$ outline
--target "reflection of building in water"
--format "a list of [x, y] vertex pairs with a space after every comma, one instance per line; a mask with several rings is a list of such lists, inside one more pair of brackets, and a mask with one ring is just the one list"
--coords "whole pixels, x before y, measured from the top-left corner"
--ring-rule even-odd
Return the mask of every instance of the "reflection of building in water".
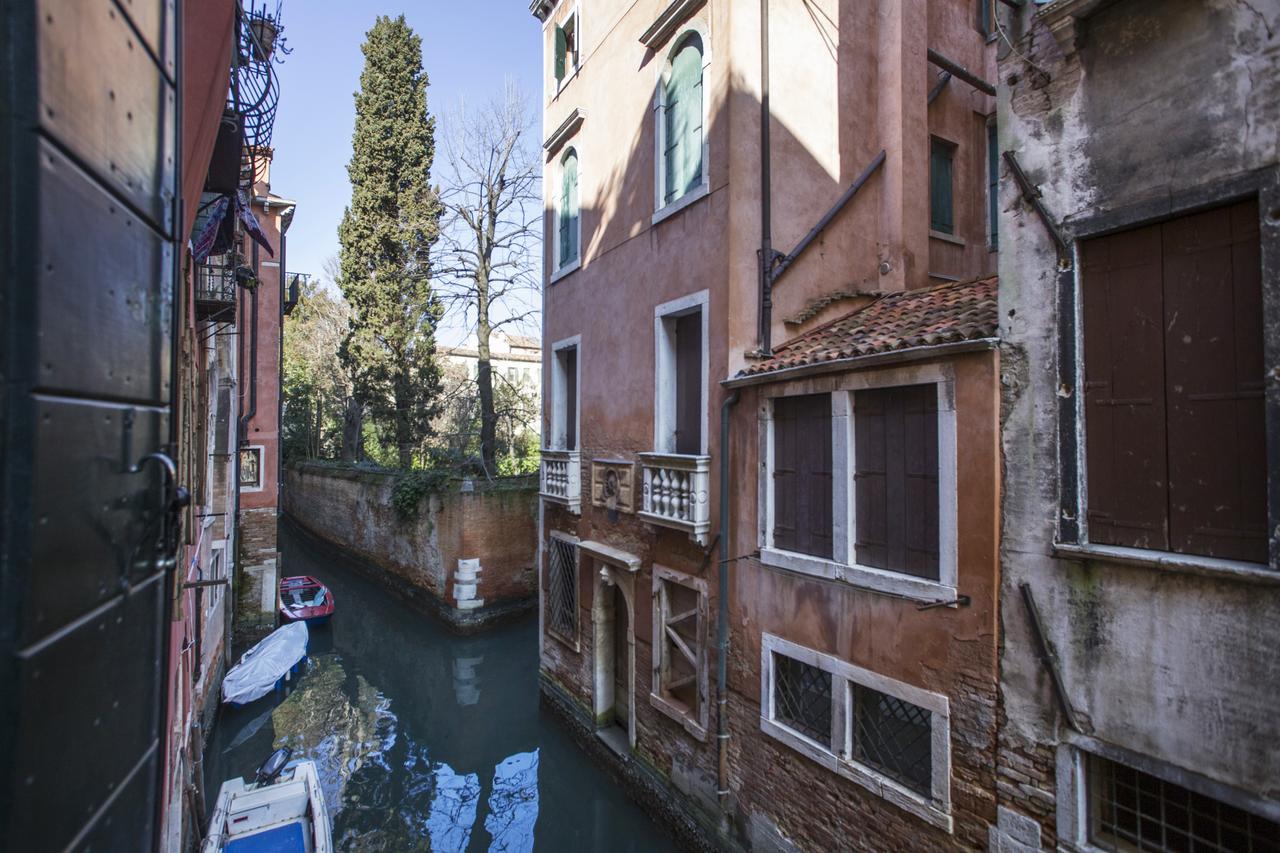
[[468, 706], [476, 704], [480, 697], [480, 682], [478, 667], [483, 661], [483, 656], [478, 655], [470, 657], [455, 657], [452, 662], [453, 676], [453, 682], [456, 700], [459, 705]]
[[532, 851], [534, 842], [534, 830], [539, 808], [537, 775], [539, 756], [538, 749], [531, 752], [515, 754], [503, 760], [495, 769], [492, 788], [488, 803], [490, 811], [485, 820], [485, 827], [492, 838], [489, 850], [510, 853], [518, 851]]
[[326, 655], [311, 658], [307, 671], [294, 690], [272, 713], [277, 747], [288, 746], [293, 750], [295, 758], [307, 758], [316, 762], [330, 814], [336, 814], [343, 806], [343, 792], [352, 776], [371, 760], [377, 760], [394, 738], [394, 718], [389, 709], [390, 702], [361, 675], [356, 676], [356, 695], [354, 703], [344, 689], [347, 675], [336, 655]]
[[479, 776], [474, 773], [463, 775], [456, 774], [449, 765], [441, 763], [434, 770], [435, 791], [427, 821], [427, 830], [433, 851], [461, 851], [466, 849], [476, 819], [480, 789]]

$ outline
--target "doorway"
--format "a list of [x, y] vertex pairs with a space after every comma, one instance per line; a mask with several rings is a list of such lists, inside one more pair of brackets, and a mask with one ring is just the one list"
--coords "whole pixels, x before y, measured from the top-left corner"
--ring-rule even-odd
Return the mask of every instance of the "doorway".
[[633, 577], [631, 573], [608, 564], [598, 563], [593, 608], [594, 637], [593, 674], [593, 708], [597, 733], [606, 744], [619, 753], [628, 752], [635, 742], [635, 652]]

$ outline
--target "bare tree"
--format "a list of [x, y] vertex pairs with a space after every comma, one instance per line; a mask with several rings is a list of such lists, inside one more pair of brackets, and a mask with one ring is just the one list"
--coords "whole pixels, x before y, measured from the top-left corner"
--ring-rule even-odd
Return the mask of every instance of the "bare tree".
[[491, 476], [495, 469], [498, 415], [495, 404], [494, 373], [491, 366], [491, 338], [501, 327], [530, 328], [539, 310], [541, 197], [540, 166], [533, 113], [526, 98], [510, 80], [501, 97], [470, 113], [463, 105], [446, 117], [444, 146], [447, 164], [441, 194], [446, 210], [442, 236], [435, 249], [434, 276], [441, 301], [475, 331], [479, 360], [477, 384], [481, 415], [481, 451], [484, 468]]

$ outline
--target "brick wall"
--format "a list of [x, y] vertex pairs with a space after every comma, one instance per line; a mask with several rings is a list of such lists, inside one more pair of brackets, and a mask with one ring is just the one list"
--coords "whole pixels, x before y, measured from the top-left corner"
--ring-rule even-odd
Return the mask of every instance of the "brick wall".
[[308, 533], [338, 547], [362, 561], [378, 579], [411, 600], [430, 608], [458, 628], [474, 627], [506, 613], [532, 605], [536, 591], [535, 558], [537, 547], [537, 484], [533, 478], [510, 478], [487, 483], [452, 483], [448, 488], [423, 498], [416, 519], [398, 518], [392, 503], [396, 474], [307, 462], [287, 468], [282, 502], [289, 518]]

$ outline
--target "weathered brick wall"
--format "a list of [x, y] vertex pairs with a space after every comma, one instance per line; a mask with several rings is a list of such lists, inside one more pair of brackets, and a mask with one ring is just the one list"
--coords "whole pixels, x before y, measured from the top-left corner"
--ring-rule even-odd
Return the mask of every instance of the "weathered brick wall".
[[[416, 519], [403, 520], [396, 515], [392, 500], [396, 474], [307, 462], [287, 468], [283, 501], [286, 515], [309, 533], [335, 545], [380, 570], [383, 579], [397, 591], [433, 608], [457, 625], [481, 621], [505, 609], [531, 602], [536, 592], [535, 570], [537, 502], [535, 481], [530, 478], [512, 478], [489, 483], [476, 483], [466, 492], [457, 481], [444, 490], [423, 498]], [[474, 593], [457, 580], [459, 560], [479, 560]]]
[[277, 537], [278, 516], [274, 507], [260, 509], [242, 509], [240, 516], [241, 542], [246, 566], [253, 566], [275, 557], [278, 548]]

